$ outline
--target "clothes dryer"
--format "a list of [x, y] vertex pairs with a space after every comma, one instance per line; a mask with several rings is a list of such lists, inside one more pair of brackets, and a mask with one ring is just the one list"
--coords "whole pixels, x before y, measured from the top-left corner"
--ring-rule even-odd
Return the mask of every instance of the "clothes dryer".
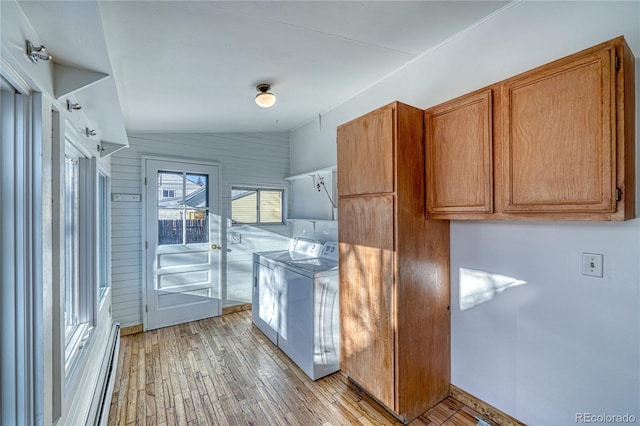
[[[254, 287], [254, 299], [259, 305], [254, 307], [254, 322], [267, 336], [276, 345], [311, 378], [315, 380], [339, 370], [339, 312], [338, 289], [338, 251], [336, 242], [328, 242], [323, 245], [321, 255], [315, 258], [288, 259], [283, 253], [277, 255], [273, 253], [263, 259], [261, 254], [255, 258], [258, 264], [254, 269], [256, 273], [256, 283]], [[266, 308], [261, 305], [266, 302]]]

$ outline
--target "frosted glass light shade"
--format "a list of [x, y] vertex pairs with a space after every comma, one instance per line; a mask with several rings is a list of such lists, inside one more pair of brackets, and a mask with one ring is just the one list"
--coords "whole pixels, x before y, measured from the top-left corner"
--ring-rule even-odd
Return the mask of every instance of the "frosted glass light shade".
[[256, 95], [255, 100], [256, 104], [260, 106], [261, 107], [266, 108], [270, 107], [274, 105], [276, 101], [276, 99], [275, 95], [269, 92], [263, 92]]

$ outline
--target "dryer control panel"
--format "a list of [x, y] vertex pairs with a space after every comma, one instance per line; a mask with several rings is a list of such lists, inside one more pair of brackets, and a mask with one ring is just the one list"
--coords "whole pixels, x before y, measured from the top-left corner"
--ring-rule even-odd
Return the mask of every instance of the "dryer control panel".
[[338, 242], [331, 241], [324, 243], [320, 257], [324, 259], [333, 261], [338, 262]]

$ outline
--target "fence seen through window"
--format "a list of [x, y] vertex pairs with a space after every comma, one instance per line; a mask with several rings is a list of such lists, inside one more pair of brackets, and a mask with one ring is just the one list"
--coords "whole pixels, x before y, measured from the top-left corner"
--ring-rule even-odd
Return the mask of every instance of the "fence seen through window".
[[184, 172], [158, 171], [157, 181], [158, 193], [157, 218], [158, 216], [158, 245], [205, 243], [209, 242], [209, 176], [205, 174], [200, 174]]

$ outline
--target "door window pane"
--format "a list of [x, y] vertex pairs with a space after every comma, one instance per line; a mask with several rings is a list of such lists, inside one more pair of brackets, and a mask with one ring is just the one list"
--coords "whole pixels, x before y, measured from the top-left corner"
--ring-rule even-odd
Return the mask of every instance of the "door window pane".
[[159, 171], [157, 180], [158, 186], [158, 206], [157, 210], [158, 224], [158, 245], [205, 243], [209, 242], [209, 222], [208, 218], [209, 206], [209, 176], [205, 174], [182, 172]]
[[206, 243], [209, 241], [208, 222], [207, 210], [186, 210], [186, 243]]
[[158, 245], [175, 244], [183, 244], [183, 228], [184, 214], [183, 209], [166, 209], [158, 208]]
[[185, 190], [185, 205], [188, 207], [209, 207], [208, 202], [208, 176], [203, 174], [198, 174], [186, 173]]
[[183, 205], [184, 183], [184, 176], [182, 172], [160, 171], [159, 170], [157, 178], [158, 198], [158, 206], [162, 207], [179, 206]]

